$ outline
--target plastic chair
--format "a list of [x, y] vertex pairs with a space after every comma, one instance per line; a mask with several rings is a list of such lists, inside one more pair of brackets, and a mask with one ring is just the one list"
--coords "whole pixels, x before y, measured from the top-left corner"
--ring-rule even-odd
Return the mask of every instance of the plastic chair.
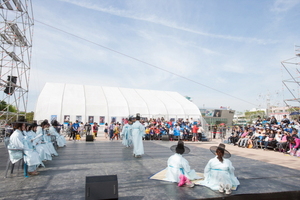
[[[11, 162], [10, 157], [8, 157], [7, 165], [6, 166], [6, 170], [4, 178], [7, 178], [7, 175], [10, 164], [11, 166], [11, 174], [13, 173], [14, 167], [16, 163], [12, 163]], [[24, 159], [22, 159], [24, 158], [20, 159], [17, 163], [19, 163], [18, 168], [19, 171], [20, 163], [22, 163], [22, 170], [24, 165], [24, 177], [28, 177], [28, 171], [27, 173], [28, 167], [25, 162], [24, 164]], [[5, 138], [4, 140], [6, 148], [8, 151], [9, 154], [9, 151], [21, 151], [24, 156], [24, 153], [23, 149], [12, 149], [8, 148], [9, 142], [9, 137]]]

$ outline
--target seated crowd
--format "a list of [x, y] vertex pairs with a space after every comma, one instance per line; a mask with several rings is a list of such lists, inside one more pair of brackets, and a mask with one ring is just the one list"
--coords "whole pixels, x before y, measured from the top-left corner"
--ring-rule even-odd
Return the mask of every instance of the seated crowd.
[[259, 116], [255, 124], [244, 127], [236, 126], [232, 128], [232, 133], [227, 142], [236, 145], [239, 147], [248, 148], [260, 148], [264, 150], [269, 149], [285, 153], [291, 153], [291, 155], [296, 155], [296, 151], [300, 148], [300, 141], [299, 137], [300, 129], [300, 124], [298, 119], [294, 119], [292, 123], [284, 114], [284, 117], [279, 124], [273, 115], [271, 119], [262, 121]]
[[204, 130], [201, 125], [200, 121], [194, 121], [191, 117], [190, 121], [189, 119], [184, 120], [182, 119], [178, 119], [177, 121], [173, 120], [168, 120], [170, 121], [165, 120], [162, 116], [162, 118], [159, 118], [155, 119], [151, 118], [148, 120], [142, 120], [141, 123], [144, 124], [145, 128], [145, 140], [161, 140], [163, 135], [167, 135], [169, 136], [169, 140], [176, 140], [181, 139], [185, 141], [201, 141], [202, 139], [202, 135], [204, 132]]
[[24, 159], [25, 166], [28, 167], [28, 175], [38, 175], [37, 168], [40, 166], [45, 167], [44, 162], [51, 160], [53, 156], [59, 156], [54, 146], [60, 147], [64, 147], [66, 143], [64, 136], [60, 135], [57, 121], [53, 121], [51, 127], [47, 120], [45, 120], [39, 125], [36, 123], [29, 124], [25, 122], [17, 122], [13, 124], [14, 131], [10, 136], [8, 146], [9, 158], [13, 164], [17, 162], [22, 159]]

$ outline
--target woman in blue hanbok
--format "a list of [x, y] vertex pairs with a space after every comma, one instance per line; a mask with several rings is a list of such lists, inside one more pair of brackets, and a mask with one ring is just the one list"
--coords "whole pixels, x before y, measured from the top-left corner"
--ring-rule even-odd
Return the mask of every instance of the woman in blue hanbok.
[[32, 124], [28, 126], [26, 127], [28, 127], [26, 132], [24, 132], [26, 136], [26, 138], [37, 152], [38, 152], [40, 157], [42, 161], [51, 160], [52, 160], [52, 157], [50, 152], [47, 147], [45, 143], [42, 143], [41, 139], [36, 134], [36, 132], [37, 124]]
[[19, 149], [24, 151], [17, 151], [9, 150], [9, 154], [11, 162], [15, 163], [24, 157], [24, 161], [28, 166], [28, 174], [31, 175], [36, 175], [40, 174], [36, 170], [39, 165], [43, 165], [38, 153], [35, 149], [31, 148], [26, 139], [25, 140], [25, 135], [22, 131], [22, 127], [24, 127], [25, 129], [26, 124], [24, 123], [15, 123], [14, 126], [15, 131], [13, 133], [10, 137], [8, 148], [11, 149]]
[[225, 149], [225, 145], [221, 143], [219, 146], [214, 146], [210, 147], [211, 152], [217, 156], [211, 159], [210, 159], [206, 166], [204, 170], [204, 175], [205, 179], [202, 181], [197, 182], [198, 184], [209, 187], [213, 190], [218, 190], [221, 192], [225, 192], [226, 194], [230, 194], [231, 192], [231, 188], [234, 187], [238, 186], [240, 184], [237, 178], [235, 177], [234, 172], [235, 169], [229, 159], [226, 159], [231, 157], [231, 154], [226, 150]]
[[58, 147], [64, 147], [66, 145], [66, 141], [64, 137], [64, 136], [61, 135], [57, 132], [56, 127], [58, 126], [58, 122], [56, 120], [52, 122], [52, 126], [49, 128], [49, 132], [50, 134], [55, 136], [56, 138], [57, 143]]
[[128, 123], [124, 125], [121, 133], [122, 140], [122, 144], [126, 146], [126, 147], [130, 147], [132, 144], [132, 118], [129, 118]]
[[40, 138], [42, 141], [42, 143], [45, 143], [52, 156], [58, 156], [58, 154], [55, 149], [51, 140], [51, 134], [49, 132], [49, 128], [50, 124], [46, 121], [43, 121], [41, 124], [41, 129], [40, 127], [37, 131], [37, 135], [41, 137]]
[[140, 120], [140, 116], [138, 114], [136, 117], [136, 121], [133, 123], [132, 128], [132, 134], [133, 150], [133, 156], [137, 158], [139, 158], [144, 154], [144, 150], [143, 143], [142, 139], [145, 134], [145, 127], [141, 124], [139, 120]]
[[189, 163], [182, 155], [183, 154], [188, 154], [191, 150], [187, 147], [185, 147], [183, 141], [179, 140], [177, 145], [174, 145], [170, 147], [171, 151], [175, 152], [175, 154], [169, 157], [167, 164], [168, 164], [167, 168], [166, 177], [164, 180], [178, 183], [178, 186], [185, 186], [192, 187], [195, 185], [190, 182], [190, 180], [193, 180], [201, 178], [196, 174], [195, 170], [191, 169]]

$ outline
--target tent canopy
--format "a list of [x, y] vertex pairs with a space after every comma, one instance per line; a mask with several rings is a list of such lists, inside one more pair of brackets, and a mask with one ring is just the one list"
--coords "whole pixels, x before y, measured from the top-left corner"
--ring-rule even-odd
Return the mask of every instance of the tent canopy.
[[56, 83], [46, 83], [39, 96], [36, 106], [34, 119], [40, 121], [38, 120], [50, 119], [48, 120], [56, 119], [60, 122], [73, 121], [78, 120], [84, 122], [110, 123], [113, 120], [119, 121], [131, 115], [135, 115], [139, 112], [142, 118], [152, 118], [163, 117], [168, 120], [172, 118], [176, 119], [181, 118], [192, 118], [195, 120], [202, 118], [199, 110], [197, 106], [183, 96], [176, 92], [167, 91], [147, 90], [127, 88], [96, 86]]

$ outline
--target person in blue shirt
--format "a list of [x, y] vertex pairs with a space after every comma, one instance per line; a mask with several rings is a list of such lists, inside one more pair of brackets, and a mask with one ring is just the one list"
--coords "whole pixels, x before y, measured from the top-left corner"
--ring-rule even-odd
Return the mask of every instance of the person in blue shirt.
[[72, 137], [74, 141], [75, 139], [75, 137], [78, 132], [79, 128], [79, 124], [77, 119], [76, 122], [72, 124], [71, 130], [71, 134], [70, 139]]

